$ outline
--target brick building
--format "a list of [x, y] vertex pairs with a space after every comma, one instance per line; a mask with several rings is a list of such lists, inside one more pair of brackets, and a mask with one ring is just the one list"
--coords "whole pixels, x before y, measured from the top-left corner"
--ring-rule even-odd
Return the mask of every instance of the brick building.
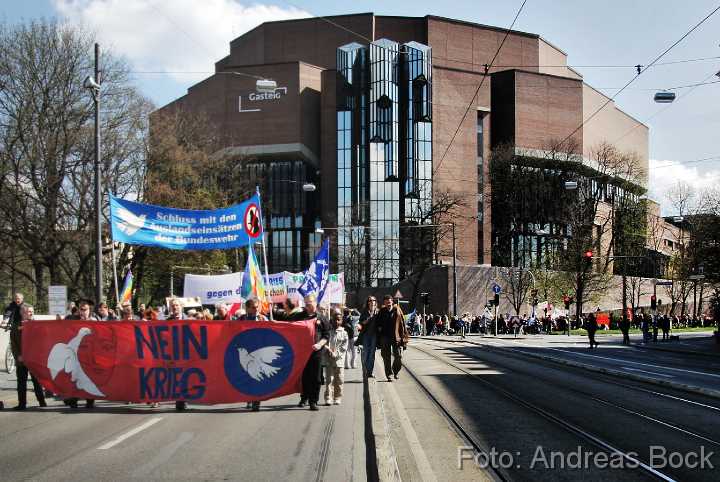
[[[593, 148], [605, 141], [634, 156], [639, 169], [645, 173], [637, 183], [639, 191], [647, 183], [648, 128], [611, 103], [582, 128], [577, 127], [609, 98], [585, 83], [581, 74], [567, 66], [567, 54], [537, 34], [511, 31], [491, 69], [487, 67], [506, 33], [505, 29], [439, 17], [393, 17], [364, 14], [267, 22], [231, 41], [229, 55], [215, 63], [215, 74], [188, 89], [188, 94], [160, 109], [204, 110], [220, 130], [225, 146], [222, 152], [248, 164], [251, 174], [263, 175], [266, 197], [273, 199], [273, 211], [267, 213], [270, 271], [304, 269], [321, 238], [315, 231], [321, 225], [333, 241], [333, 270], [344, 270], [352, 287], [387, 287], [412, 274], [416, 264], [448, 262], [448, 249], [436, 249], [437, 230], [426, 213], [441, 192], [465, 199], [464, 215], [454, 218], [457, 241], [457, 262], [462, 265], [524, 265], [559, 245], [557, 240], [572, 236], [562, 222], [539, 213], [536, 220], [515, 212], [511, 219], [494, 209], [489, 156], [501, 146], [516, 152], [519, 159], [546, 157], [551, 142], [568, 137], [572, 158], [582, 171], [565, 170], [547, 190], [562, 189], [561, 181], [570, 174], [593, 179]], [[273, 79], [278, 85], [273, 94], [256, 92], [256, 78]], [[302, 192], [299, 182], [318, 182], [318, 192]], [[615, 186], [603, 186], [602, 190], [615, 193]], [[443, 237], [442, 246], [448, 248], [449, 238]]]

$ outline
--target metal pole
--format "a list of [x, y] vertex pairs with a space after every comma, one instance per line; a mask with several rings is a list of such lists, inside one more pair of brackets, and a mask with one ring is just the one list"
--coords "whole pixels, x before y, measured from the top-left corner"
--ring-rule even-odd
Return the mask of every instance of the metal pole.
[[[100, 99], [101, 91], [97, 89], [94, 96], [95, 112], [94, 130], [95, 132], [95, 160], [94, 169], [95, 199], [96, 217], [95, 221], [96, 241], [96, 267], [95, 271], [96, 283], [95, 297], [96, 299], [96, 307], [102, 301], [103, 285], [102, 258], [101, 215], [102, 217], [102, 200], [100, 170]], [[95, 82], [99, 85], [101, 84], [100, 75], [100, 48], [98, 43], [95, 43]]]
[[496, 338], [497, 334], [497, 325], [498, 307], [499, 306], [495, 305], [494, 310], [494, 335]]
[[456, 247], [455, 224], [456, 223], [452, 222], [452, 244], [453, 266], [453, 313], [457, 318], [457, 282]]
[[112, 262], [113, 268], [114, 283], [115, 289], [116, 301], [116, 305], [120, 305], [119, 295], [119, 291], [118, 282], [116, 256], [114, 242], [112, 242], [111, 245]]
[[[262, 242], [263, 256], [265, 267], [265, 274], [266, 278], [265, 282], [266, 286], [266, 299], [269, 305], [269, 314], [270, 320], [274, 320], [273, 313], [272, 304], [267, 296], [268, 292], [267, 290], [267, 286], [269, 282], [269, 275], [267, 258], [265, 236], [265, 230], [262, 210], [261, 207], [261, 203], [260, 203], [259, 210], [260, 211], [258, 214], [263, 227]], [[256, 185], [256, 192], [260, 200], [261, 196], [259, 186]], [[249, 249], [253, 249], [253, 245], [251, 243], [248, 247]]]
[[174, 269], [171, 269], [170, 276], [170, 297], [174, 297]]

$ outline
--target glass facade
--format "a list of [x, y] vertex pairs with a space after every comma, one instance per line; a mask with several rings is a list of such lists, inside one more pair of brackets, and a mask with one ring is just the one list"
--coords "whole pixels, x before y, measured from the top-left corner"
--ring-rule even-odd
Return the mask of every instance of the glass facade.
[[413, 246], [400, 240], [403, 225], [430, 224], [432, 220], [428, 218], [432, 200], [431, 52], [429, 47], [415, 42], [401, 45], [388, 39], [380, 39], [367, 46], [353, 43], [340, 47], [337, 52], [338, 87], [337, 114], [338, 224], [337, 242], [339, 271], [345, 271], [347, 286], [390, 286], [410, 271], [408, 260], [417, 259]]
[[288, 271], [297, 272], [305, 270], [321, 242], [321, 235], [315, 233], [315, 229], [321, 225], [316, 207], [319, 203], [310, 201], [307, 196], [319, 196], [318, 192], [304, 192], [301, 185], [310, 182], [317, 184], [316, 169], [302, 160], [291, 161], [279, 160], [277, 161], [254, 162], [247, 164], [248, 177], [260, 186], [263, 202], [263, 211], [269, 271], [273, 272]]

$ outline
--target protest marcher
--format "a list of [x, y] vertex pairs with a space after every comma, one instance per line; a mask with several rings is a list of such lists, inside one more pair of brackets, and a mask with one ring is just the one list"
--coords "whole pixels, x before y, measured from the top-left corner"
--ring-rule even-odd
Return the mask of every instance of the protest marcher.
[[[8, 317], [8, 323], [10, 327], [10, 345], [13, 356], [16, 361], [17, 393], [18, 397], [18, 405], [12, 410], [25, 410], [27, 405], [27, 382], [28, 376], [30, 376], [34, 393], [40, 407], [47, 407], [43, 389], [34, 376], [30, 374], [24, 363], [22, 356], [22, 320], [32, 320], [34, 316], [34, 310], [32, 306], [24, 304], [22, 294], [16, 293], [13, 302], [4, 310], [7, 316], [9, 311], [13, 314]], [[20, 312], [16, 314], [15, 307], [20, 306]]]
[[392, 381], [392, 375], [396, 380], [402, 367], [402, 358], [401, 351], [407, 344], [409, 336], [402, 311], [400, 307], [394, 304], [393, 296], [385, 295], [383, 299], [383, 306], [378, 313], [377, 318], [378, 335], [387, 381]]
[[143, 319], [146, 309], [146, 305], [144, 303], [140, 303], [138, 307], [138, 309], [137, 314], [135, 319]]
[[228, 306], [224, 303], [220, 303], [216, 305], [216, 312], [213, 318], [213, 320], [220, 321], [229, 319], [228, 310]]
[[99, 321], [113, 321], [117, 318], [111, 313], [107, 304], [102, 301], [98, 306], [96, 316]]
[[318, 318], [317, 313], [317, 300], [315, 296], [311, 294], [304, 298], [305, 308], [289, 314], [288, 321], [293, 321], [314, 320], [316, 325], [315, 330], [315, 342], [312, 347], [313, 351], [303, 371], [302, 378], [302, 389], [301, 398], [298, 406], [303, 407], [308, 403], [311, 411], [317, 411], [321, 384], [322, 347], [328, 343], [329, 329], [327, 324]]
[[363, 368], [363, 374], [365, 377], [374, 378], [374, 364], [377, 346], [377, 326], [376, 321], [377, 311], [377, 302], [375, 297], [371, 296], [367, 298], [365, 308], [360, 317], [358, 329], [359, 329], [359, 337], [356, 343], [362, 345], [361, 361]]
[[[66, 317], [66, 320], [89, 320], [96, 321], [99, 319], [91, 312], [91, 302], [88, 300], [80, 300], [77, 304], [77, 312]], [[63, 401], [64, 403], [72, 408], [77, 408], [78, 404], [78, 398], [71, 398]], [[90, 409], [94, 408], [94, 404], [95, 400], [91, 399], [86, 399], [86, 408]]]
[[132, 306], [130, 302], [124, 301], [121, 305], [121, 320], [126, 321], [131, 321], [137, 319], [133, 312]]
[[348, 347], [349, 337], [347, 332], [343, 325], [343, 312], [338, 307], [331, 311], [332, 323], [328, 341], [325, 347], [325, 392], [324, 397], [326, 405], [340, 405], [342, 400], [344, 377], [344, 369], [345, 357]]
[[[165, 318], [168, 320], [180, 320], [185, 319], [183, 312], [182, 302], [177, 298], [173, 298], [170, 302], [170, 314]], [[175, 407], [177, 411], [185, 410], [187, 406], [187, 402], [183, 401], [175, 401]]]
[[147, 321], [157, 321], [158, 319], [158, 315], [156, 311], [153, 308], [149, 307], [144, 312], [142, 318], [142, 320]]
[[[236, 319], [239, 321], [269, 321], [266, 317], [260, 313], [258, 309], [259, 305], [259, 301], [255, 298], [249, 298], [245, 303], [245, 313]], [[253, 411], [259, 411], [260, 407], [260, 401], [247, 402], [246, 408], [250, 408]]]
[[595, 348], [599, 345], [595, 339], [595, 335], [598, 327], [596, 316], [594, 313], [590, 313], [586, 320], [586, 328], [590, 344], [590, 349]]
[[357, 320], [352, 317], [350, 310], [346, 308], [344, 311], [344, 328], [347, 332], [348, 336], [348, 342], [347, 351], [344, 360], [344, 369], [356, 368], [356, 363], [357, 349], [355, 346], [355, 341], [357, 338], [359, 333]]

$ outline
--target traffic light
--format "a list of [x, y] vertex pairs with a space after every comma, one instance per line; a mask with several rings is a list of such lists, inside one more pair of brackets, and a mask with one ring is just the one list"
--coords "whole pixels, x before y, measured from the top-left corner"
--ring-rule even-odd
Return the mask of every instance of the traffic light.
[[651, 297], [651, 308], [652, 310], [656, 310], [657, 308], [657, 302], [656, 297], [657, 296], [653, 295]]
[[591, 261], [593, 257], [593, 252], [592, 250], [588, 250], [584, 252], [583, 256], [587, 261]]
[[566, 310], [569, 310], [570, 304], [570, 297], [566, 295], [563, 298], [563, 300], [565, 307]]
[[429, 305], [430, 303], [430, 294], [426, 292], [424, 292], [420, 294], [421, 297], [425, 306]]
[[495, 306], [499, 306], [499, 301], [500, 297], [499, 294], [495, 294], [494, 296], [493, 303]]

